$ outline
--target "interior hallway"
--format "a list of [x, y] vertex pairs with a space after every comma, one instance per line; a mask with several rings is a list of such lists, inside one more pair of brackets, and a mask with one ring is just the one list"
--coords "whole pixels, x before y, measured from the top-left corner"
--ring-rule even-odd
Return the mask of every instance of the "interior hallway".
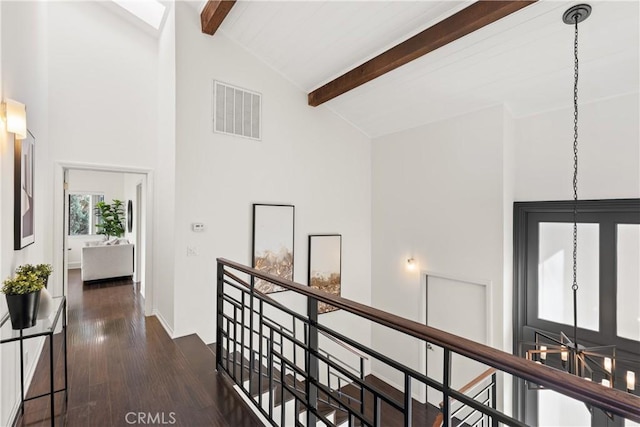
[[[146, 421], [153, 417], [160, 422], [146, 424], [170, 424], [178, 426], [225, 426], [232, 427], [261, 425], [228, 384], [215, 373], [215, 356], [196, 335], [171, 340], [155, 316], [144, 317], [143, 301], [131, 280], [119, 280], [86, 285], [81, 284], [80, 270], [69, 270], [68, 321], [68, 405], [65, 412], [63, 392], [56, 395], [56, 426], [126, 426], [140, 420], [138, 413], [143, 413]], [[17, 426], [50, 426], [49, 398], [42, 398], [25, 403], [25, 416], [19, 418]], [[28, 396], [32, 396], [49, 391], [48, 344], [45, 343]], [[56, 361], [56, 390], [63, 386], [62, 334], [57, 334], [53, 342]]]

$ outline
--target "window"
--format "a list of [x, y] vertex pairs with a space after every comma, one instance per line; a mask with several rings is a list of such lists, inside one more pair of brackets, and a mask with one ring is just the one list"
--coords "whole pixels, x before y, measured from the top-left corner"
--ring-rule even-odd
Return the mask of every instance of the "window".
[[98, 194], [77, 193], [69, 195], [69, 235], [73, 236], [90, 235], [97, 234], [96, 226], [98, 223], [98, 218], [95, 211], [96, 204], [101, 201], [104, 201], [104, 195]]
[[[627, 370], [637, 371], [640, 358], [640, 268], [637, 263], [640, 256], [640, 199], [582, 201], [578, 202], [578, 293], [578, 343], [586, 347], [616, 345], [616, 375], [613, 386], [623, 390], [626, 383], [625, 374]], [[573, 201], [559, 202], [519, 202], [514, 204], [514, 354], [521, 355], [520, 343], [532, 342], [535, 330], [556, 336], [562, 331], [573, 338], [572, 257]], [[549, 403], [557, 397], [547, 391], [528, 390], [521, 380], [514, 389], [517, 416], [529, 425], [557, 424], [553, 414], [567, 416], [570, 405], [556, 401]], [[601, 411], [594, 411], [589, 415], [592, 425], [607, 424], [606, 415]], [[580, 425], [585, 425], [585, 411], [578, 405], [570, 417]], [[617, 419], [612, 425], [622, 426], [622, 421]], [[560, 405], [564, 413], [557, 412]]]

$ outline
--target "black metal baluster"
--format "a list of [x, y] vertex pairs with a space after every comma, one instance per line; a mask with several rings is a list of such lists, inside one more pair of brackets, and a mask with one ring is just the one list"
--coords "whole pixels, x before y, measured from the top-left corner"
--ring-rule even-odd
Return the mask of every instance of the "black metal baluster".
[[444, 352], [443, 377], [443, 404], [442, 408], [443, 418], [443, 426], [448, 427], [451, 425], [450, 396], [451, 363], [451, 354], [449, 349], [444, 348]]
[[[233, 313], [234, 311], [233, 320], [233, 355], [232, 359], [233, 375], [234, 380], [237, 382], [236, 370], [237, 368], [237, 359], [236, 361], [237, 353], [237, 307], [233, 305]], [[242, 365], [240, 370], [242, 376]]]
[[[497, 409], [497, 374], [494, 372], [491, 377], [491, 406], [493, 409]], [[495, 417], [491, 416], [491, 423], [492, 427], [498, 427], [498, 421]]]
[[[254, 309], [255, 287], [255, 280], [251, 280], [251, 284], [249, 298], [250, 298], [249, 305], [249, 345], [249, 388], [251, 388], [253, 374], [255, 369], [254, 365], [255, 361], [254, 352], [254, 347], [253, 343], [254, 339]], [[243, 306], [243, 314], [244, 312], [244, 304]]]
[[[280, 373], [281, 387], [281, 401], [280, 399], [281, 405], [281, 426], [283, 427], [287, 427], [285, 424], [285, 415], [286, 417], [285, 408], [286, 410], [285, 405], [284, 393], [285, 389], [284, 384], [284, 374], [285, 366], [284, 361], [281, 357], [281, 363], [280, 367], [281, 367]], [[297, 414], [294, 414], [295, 417], [297, 417]]]
[[[373, 409], [374, 425], [376, 427], [380, 427], [381, 425], [381, 400], [379, 396], [374, 395], [374, 411]], [[364, 413], [361, 414], [364, 416]]]
[[[360, 386], [360, 409], [361, 415], [364, 415], [365, 409], [364, 401], [365, 397], [365, 391], [364, 387]], [[364, 366], [365, 366], [364, 358], [360, 357], [360, 378], [364, 383], [365, 377], [365, 370]]]
[[[308, 350], [307, 359], [308, 377], [306, 383], [307, 407], [316, 410], [318, 393], [317, 387], [315, 383], [318, 379], [319, 375], [318, 367], [318, 360], [316, 356], [318, 349], [318, 331], [317, 327], [318, 313], [318, 302], [315, 298], [307, 297], [308, 306], [307, 310], [309, 321]], [[314, 426], [317, 424], [317, 418], [314, 412], [307, 410], [307, 427]]]
[[[240, 336], [241, 342], [240, 371], [240, 383], [244, 385], [244, 360], [245, 338], [244, 340], [245, 332], [245, 314], [246, 302], [245, 297], [246, 293], [242, 291], [241, 296], [241, 323], [240, 327], [241, 333], [241, 338]], [[251, 370], [249, 376], [249, 390], [251, 390]]]
[[[259, 399], [259, 404], [262, 408], [263, 400], [262, 392], [263, 374], [263, 362], [262, 364], [263, 347], [263, 300], [259, 300], [259, 332], [258, 336], [259, 342], [259, 353], [258, 376], [258, 390], [260, 390]], [[269, 391], [270, 395], [272, 392], [270, 389]]]
[[411, 377], [405, 373], [404, 390], [404, 404], [405, 412], [404, 410], [405, 415], [404, 424], [405, 427], [411, 427], [412, 423], [412, 406]]
[[274, 338], [273, 333], [273, 329], [269, 328], [270, 333], [268, 345], [268, 359], [267, 364], [269, 387], [269, 420], [273, 419], [273, 408], [274, 404], [273, 387], [273, 354], [274, 350], [273, 345]]
[[224, 267], [219, 261], [217, 267], [217, 304], [216, 302], [217, 310], [217, 319], [216, 323], [217, 327], [216, 332], [216, 370], [220, 367], [222, 367], [222, 339], [223, 317], [223, 301]]

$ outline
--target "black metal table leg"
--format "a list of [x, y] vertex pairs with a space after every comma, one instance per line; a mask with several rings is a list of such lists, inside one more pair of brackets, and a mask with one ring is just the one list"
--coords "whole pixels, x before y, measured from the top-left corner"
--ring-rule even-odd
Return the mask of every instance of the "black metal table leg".
[[64, 383], [65, 403], [69, 402], [68, 401], [68, 375], [67, 352], [67, 322], [66, 303], [65, 299], [63, 310], [63, 317], [64, 351]]
[[53, 344], [53, 330], [49, 337], [50, 341], [49, 345], [50, 349], [50, 353], [49, 357], [50, 361], [50, 393], [51, 415], [51, 427], [55, 426], [55, 421], [54, 417], [55, 411], [55, 400], [54, 377], [54, 364], [53, 351], [54, 353]]
[[21, 388], [21, 412], [23, 416], [24, 414], [24, 400], [25, 396], [24, 389], [24, 364], [23, 357], [24, 353], [23, 344], [23, 331], [24, 330], [20, 329], [20, 374], [21, 382], [20, 380]]

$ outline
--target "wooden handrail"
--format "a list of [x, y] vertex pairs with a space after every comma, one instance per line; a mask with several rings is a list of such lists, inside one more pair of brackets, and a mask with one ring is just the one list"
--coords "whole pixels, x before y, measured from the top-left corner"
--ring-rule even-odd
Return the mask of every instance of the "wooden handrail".
[[268, 281], [284, 288], [342, 309], [392, 329], [448, 349], [454, 352], [512, 375], [554, 390], [567, 396], [636, 422], [640, 422], [640, 397], [623, 391], [603, 386], [597, 383], [588, 381], [576, 376], [505, 352], [422, 324], [363, 304], [268, 274], [223, 258], [217, 258], [219, 264]]
[[[330, 340], [354, 354], [360, 358], [365, 360], [369, 360], [369, 358], [355, 349], [323, 331], [319, 329], [318, 333], [324, 336]], [[248, 288], [252, 287], [245, 281], [239, 278], [231, 273], [227, 272], [226, 274], [234, 280], [240, 284]], [[265, 294], [259, 291], [256, 291], [261, 293], [265, 299], [275, 304], [279, 304], [277, 301]]]
[[[474, 387], [482, 381], [496, 372], [495, 368], [489, 368], [466, 384], [458, 390], [461, 393], [465, 393]], [[438, 427], [442, 426], [444, 418], [442, 412], [440, 412], [433, 423], [433, 427]], [[443, 400], [439, 405], [441, 409], [443, 406], [444, 402]]]

